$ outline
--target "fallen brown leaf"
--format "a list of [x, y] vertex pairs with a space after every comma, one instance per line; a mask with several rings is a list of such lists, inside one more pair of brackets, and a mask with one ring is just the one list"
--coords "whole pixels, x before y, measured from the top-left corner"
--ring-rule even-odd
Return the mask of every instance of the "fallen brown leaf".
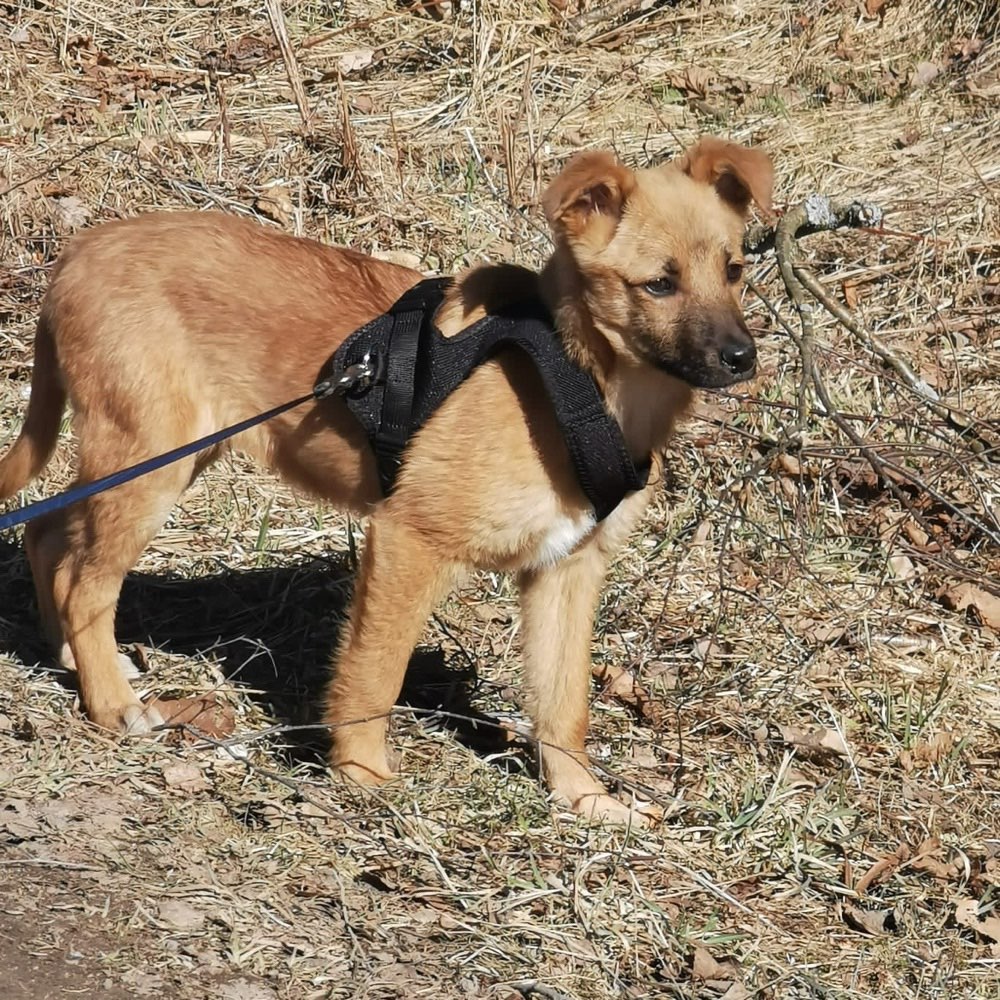
[[871, 886], [886, 881], [909, 857], [910, 853], [907, 845], [901, 844], [895, 852], [875, 862], [855, 884], [854, 889], [859, 896], [865, 894]]
[[984, 47], [984, 40], [980, 38], [966, 38], [957, 38], [952, 41], [950, 48], [951, 58], [956, 61], [965, 62], [970, 61], [980, 54]]
[[750, 994], [746, 987], [741, 982], [734, 982], [719, 1000], [748, 1000]]
[[702, 98], [707, 96], [714, 77], [711, 71], [695, 66], [689, 66], [681, 72], [670, 74], [670, 84], [678, 90]]
[[231, 707], [219, 701], [213, 694], [194, 698], [156, 699], [152, 704], [160, 713], [166, 725], [187, 726], [198, 732], [183, 731], [183, 735], [193, 742], [201, 735], [216, 739], [222, 739], [232, 734], [235, 729], [235, 716]]
[[732, 1000], [740, 1000], [748, 994], [739, 981], [740, 967], [734, 959], [728, 958], [720, 960], [714, 958], [707, 948], [696, 945], [691, 958], [691, 978], [703, 983], [714, 993], [723, 993]]
[[1000, 858], [994, 857], [987, 860], [983, 867], [982, 876], [989, 882], [994, 885], [1000, 886]]
[[797, 728], [780, 726], [779, 731], [784, 742], [793, 747], [801, 756], [822, 760], [828, 760], [835, 757], [849, 757], [849, 751], [843, 736], [837, 731], [824, 728], [820, 728], [807, 732]]
[[955, 734], [949, 731], [941, 731], [926, 741], [916, 744], [911, 752], [913, 762], [929, 765], [936, 765], [949, 754], [958, 740]]
[[989, 98], [1000, 97], [1000, 71], [991, 71], [967, 80], [966, 85], [970, 94], [979, 97]]
[[640, 718], [652, 724], [656, 724], [662, 721], [662, 709], [659, 704], [651, 700], [650, 695], [629, 670], [611, 665], [595, 665], [592, 670], [593, 677], [602, 685], [603, 693], [612, 695], [624, 704], [632, 708]]
[[35, 816], [30, 813], [26, 803], [15, 799], [0, 804], [0, 834], [7, 833], [5, 839], [17, 841], [29, 840], [42, 835], [44, 830], [42, 825]]
[[811, 643], [822, 645], [833, 645], [839, 642], [845, 635], [847, 626], [819, 621], [806, 615], [794, 621], [793, 628], [796, 633]]
[[957, 611], [973, 608], [982, 624], [994, 629], [1000, 629], [1000, 599], [972, 583], [963, 583], [952, 586], [943, 587], [937, 594], [945, 606]]
[[902, 555], [889, 556], [888, 564], [895, 577], [904, 582], [916, 578], [922, 572], [922, 568], [913, 562], [908, 556]]
[[286, 227], [290, 226], [294, 213], [294, 207], [290, 193], [286, 185], [276, 184], [269, 187], [256, 198], [254, 205], [255, 209], [262, 214]]
[[725, 981], [730, 982], [739, 977], [739, 965], [732, 959], [716, 960], [706, 948], [699, 946], [695, 946], [691, 959], [692, 978], [706, 981]]
[[921, 88], [926, 86], [939, 76], [942, 70], [941, 66], [932, 62], [923, 61], [917, 64], [911, 75], [910, 82], [914, 88]]
[[979, 915], [979, 906], [975, 900], [968, 898], [962, 898], [956, 902], [955, 921], [961, 926], [972, 930], [989, 942], [993, 953], [1000, 956], [1000, 916], [994, 915], [984, 917]]
[[72, 232], [86, 225], [92, 215], [91, 211], [80, 198], [74, 195], [53, 199], [53, 218], [57, 228], [62, 232], [67, 233]]
[[369, 48], [354, 50], [342, 54], [338, 62], [339, 70], [344, 75], [364, 69], [372, 63], [374, 55], [374, 50]]
[[867, 910], [845, 901], [839, 904], [840, 918], [849, 926], [863, 933], [874, 935], [881, 935], [893, 932], [897, 928], [893, 909]]
[[181, 900], [169, 899], [158, 903], [159, 920], [171, 929], [188, 932], [198, 931], [204, 926], [206, 919], [205, 912]]
[[944, 881], [949, 881], [957, 877], [962, 871], [961, 865], [957, 862], [946, 863], [937, 858], [942, 849], [940, 842], [935, 836], [921, 842], [908, 866], [916, 871], [928, 874], [932, 877]]
[[218, 987], [218, 1000], [277, 1000], [277, 993], [266, 985], [252, 981], [246, 978], [241, 978]]

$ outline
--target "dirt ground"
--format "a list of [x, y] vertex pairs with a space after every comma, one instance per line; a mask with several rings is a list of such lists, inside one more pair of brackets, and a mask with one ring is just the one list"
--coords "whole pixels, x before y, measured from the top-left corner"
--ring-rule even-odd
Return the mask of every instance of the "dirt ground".
[[[668, 475], [642, 527], [611, 573], [596, 633], [591, 756], [612, 789], [660, 804], [666, 819], [655, 831], [598, 830], [552, 808], [538, 782], [530, 738], [509, 739], [502, 724], [521, 723], [516, 594], [500, 575], [474, 578], [430, 621], [392, 725], [403, 780], [366, 796], [330, 780], [316, 710], [365, 529], [232, 457], [198, 482], [125, 583], [118, 627], [141, 693], [186, 700], [192, 728], [123, 743], [89, 727], [38, 635], [29, 572], [17, 532], [0, 537], [0, 990], [15, 1000], [76, 997], [263, 998], [692, 998], [826, 1000], [996, 998], [1000, 988], [1000, 496], [997, 475], [1000, 265], [1000, 48], [996, 5], [878, 0], [610, 3], [481, 0], [454, 6], [285, 0], [279, 22], [262, 5], [189, 0], [118, 6], [106, 0], [0, 1], [0, 450], [14, 439], [27, 397], [33, 325], [51, 264], [76, 229], [149, 209], [217, 209], [445, 274], [486, 258], [539, 266], [549, 246], [537, 199], [545, 183], [577, 149], [608, 146], [635, 167], [661, 162], [706, 132], [762, 146], [774, 157], [782, 213], [814, 194], [875, 202], [884, 222], [800, 238], [797, 255], [833, 312], [806, 290], [806, 329], [766, 243], [753, 258], [747, 308], [761, 354], [761, 376], [733, 393], [704, 394], [667, 454]], [[70, 421], [65, 447], [21, 501], [47, 496], [72, 479]]]

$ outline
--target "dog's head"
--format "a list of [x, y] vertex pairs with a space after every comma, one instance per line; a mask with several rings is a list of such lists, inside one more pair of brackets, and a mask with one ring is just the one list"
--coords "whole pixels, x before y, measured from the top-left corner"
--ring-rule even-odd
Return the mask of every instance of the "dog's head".
[[557, 244], [556, 266], [573, 270], [572, 282], [595, 327], [615, 351], [657, 367], [697, 388], [723, 387], [754, 376], [757, 350], [743, 320], [740, 298], [744, 261], [741, 241], [751, 200], [770, 214], [774, 171], [770, 159], [761, 151], [706, 137], [676, 160], [653, 169], [631, 171], [607, 152], [584, 152], [573, 159], [544, 193], [543, 205]]

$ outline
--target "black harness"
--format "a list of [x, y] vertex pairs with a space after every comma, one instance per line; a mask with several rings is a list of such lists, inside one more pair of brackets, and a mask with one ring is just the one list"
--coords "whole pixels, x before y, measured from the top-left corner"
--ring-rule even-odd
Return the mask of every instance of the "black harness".
[[581, 487], [600, 521], [613, 511], [627, 494], [644, 488], [648, 478], [649, 460], [637, 466], [627, 451], [619, 425], [608, 412], [594, 379], [569, 359], [548, 313], [540, 302], [527, 303], [500, 314], [487, 316], [453, 337], [444, 337], [432, 322], [451, 279], [437, 278], [421, 281], [399, 298], [387, 312], [357, 330], [340, 346], [326, 366], [324, 379], [315, 387], [318, 395], [338, 384], [347, 388], [342, 398], [365, 429], [374, 451], [382, 488], [386, 497], [392, 491], [408, 440], [473, 370], [506, 347], [518, 347], [531, 358], [545, 385]]

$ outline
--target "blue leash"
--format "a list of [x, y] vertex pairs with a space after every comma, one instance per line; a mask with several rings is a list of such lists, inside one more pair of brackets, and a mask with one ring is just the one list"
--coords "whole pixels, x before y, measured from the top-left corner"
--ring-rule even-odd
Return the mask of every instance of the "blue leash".
[[32, 503], [0, 517], [0, 533], [143, 476], [212, 446], [311, 400], [343, 394], [359, 386], [369, 384], [375, 373], [370, 360], [366, 358], [363, 362], [349, 367], [337, 378], [320, 381], [310, 393], [179, 447], [88, 483], [77, 486], [51, 497]]

